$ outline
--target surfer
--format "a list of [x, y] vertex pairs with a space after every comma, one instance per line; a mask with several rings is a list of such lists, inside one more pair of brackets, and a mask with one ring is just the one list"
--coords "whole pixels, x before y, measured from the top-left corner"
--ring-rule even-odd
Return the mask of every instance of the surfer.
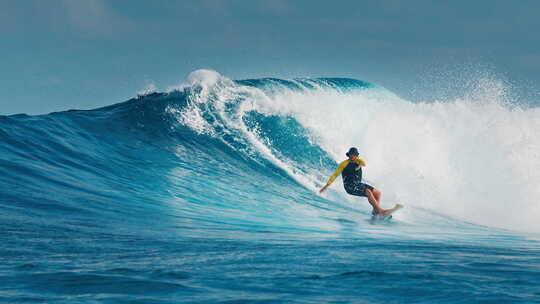
[[380, 202], [381, 192], [370, 185], [362, 183], [362, 169], [367, 163], [359, 155], [357, 148], [353, 147], [345, 154], [349, 158], [341, 162], [336, 170], [328, 180], [326, 185], [320, 189], [319, 193], [323, 192], [332, 184], [339, 174], [342, 174], [344, 188], [348, 194], [362, 197], [366, 197], [373, 208], [372, 215], [384, 216], [393, 212], [393, 209], [384, 209], [380, 207]]

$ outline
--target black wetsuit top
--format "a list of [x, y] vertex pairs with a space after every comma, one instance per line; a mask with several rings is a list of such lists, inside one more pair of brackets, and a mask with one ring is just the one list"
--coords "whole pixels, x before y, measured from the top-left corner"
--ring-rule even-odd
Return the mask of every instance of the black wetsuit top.
[[343, 183], [346, 190], [348, 192], [360, 186], [361, 185], [362, 177], [362, 169], [360, 165], [355, 162], [352, 161], [347, 164], [347, 166], [343, 169], [342, 173]]

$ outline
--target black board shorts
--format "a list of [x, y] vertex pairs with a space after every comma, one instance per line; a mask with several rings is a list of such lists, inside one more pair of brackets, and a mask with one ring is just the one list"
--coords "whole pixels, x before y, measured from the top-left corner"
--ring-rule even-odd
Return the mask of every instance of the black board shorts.
[[345, 189], [348, 194], [357, 196], [366, 197], [365, 191], [366, 189], [373, 190], [374, 188], [373, 186], [363, 183], [362, 183], [351, 186], [345, 186]]

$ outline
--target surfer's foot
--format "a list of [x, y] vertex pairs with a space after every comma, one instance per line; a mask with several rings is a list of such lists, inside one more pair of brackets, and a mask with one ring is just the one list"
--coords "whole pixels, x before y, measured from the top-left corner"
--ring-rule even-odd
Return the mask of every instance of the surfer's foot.
[[375, 210], [372, 211], [372, 215], [377, 216], [385, 216], [392, 212], [394, 210], [390, 209], [381, 209], [377, 211]]
[[393, 212], [395, 210], [390, 209], [387, 209], [383, 210], [380, 214], [380, 215], [385, 216]]

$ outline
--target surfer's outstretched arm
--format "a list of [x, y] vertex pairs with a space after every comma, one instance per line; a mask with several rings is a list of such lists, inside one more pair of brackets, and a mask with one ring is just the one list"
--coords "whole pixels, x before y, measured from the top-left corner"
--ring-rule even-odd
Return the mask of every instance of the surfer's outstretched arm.
[[319, 191], [319, 193], [321, 193], [325, 191], [330, 184], [327, 184], [323, 186]]
[[319, 193], [321, 193], [325, 191], [333, 182], [343, 171], [349, 162], [349, 160], [344, 160], [346, 161], [341, 162], [336, 170], [330, 177], [327, 182], [325, 186], [322, 187], [319, 191]]

